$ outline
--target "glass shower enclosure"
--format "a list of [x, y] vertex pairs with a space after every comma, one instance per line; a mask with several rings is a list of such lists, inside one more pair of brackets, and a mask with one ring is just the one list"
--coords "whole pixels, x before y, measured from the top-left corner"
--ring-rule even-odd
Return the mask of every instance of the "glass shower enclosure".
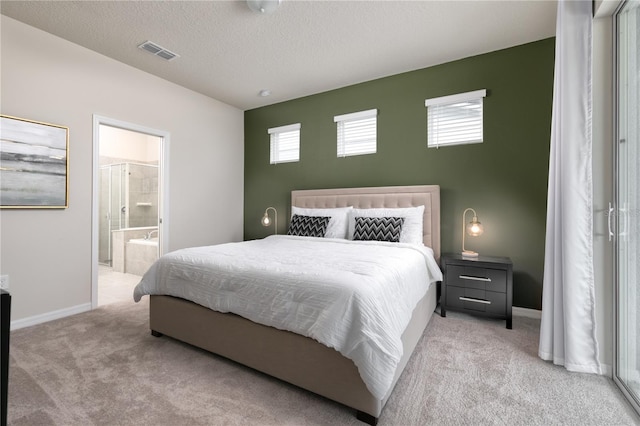
[[140, 227], [158, 226], [158, 165], [153, 165], [127, 162], [104, 165], [100, 167], [99, 188], [99, 237], [98, 262], [104, 265], [112, 266], [112, 231]]

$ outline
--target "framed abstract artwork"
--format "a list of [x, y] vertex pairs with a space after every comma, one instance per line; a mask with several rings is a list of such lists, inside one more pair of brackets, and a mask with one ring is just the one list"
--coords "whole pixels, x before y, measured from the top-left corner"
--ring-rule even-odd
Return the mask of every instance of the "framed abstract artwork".
[[69, 128], [63, 126], [3, 115], [0, 115], [0, 208], [68, 208], [68, 172]]

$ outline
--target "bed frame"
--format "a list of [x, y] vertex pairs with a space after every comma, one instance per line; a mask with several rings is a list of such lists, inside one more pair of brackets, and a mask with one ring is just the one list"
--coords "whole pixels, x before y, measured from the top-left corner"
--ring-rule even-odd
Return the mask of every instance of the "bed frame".
[[[180, 298], [154, 295], [150, 297], [150, 329], [154, 336], [166, 335], [222, 356], [335, 401], [356, 409], [358, 419], [372, 425], [376, 424], [383, 408], [432, 315], [436, 305], [436, 285], [432, 285], [427, 293], [414, 310], [412, 318], [403, 335], [404, 354], [397, 368], [391, 388], [383, 400], [377, 399], [370, 393], [362, 380], [354, 363], [335, 350], [327, 347], [312, 339], [293, 333], [258, 324], [234, 314], [217, 312]], [[423, 228], [424, 244], [432, 248], [438, 262], [440, 255], [440, 196], [439, 185], [409, 186], [333, 189], [292, 191], [292, 206], [311, 208], [326, 208], [351, 206], [355, 208], [406, 207], [425, 205]]]

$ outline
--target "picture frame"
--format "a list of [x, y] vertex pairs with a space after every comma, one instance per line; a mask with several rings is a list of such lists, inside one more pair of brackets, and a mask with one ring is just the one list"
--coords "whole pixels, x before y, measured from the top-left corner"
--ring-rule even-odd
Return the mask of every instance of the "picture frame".
[[0, 115], [0, 209], [37, 209], [68, 208], [69, 163], [68, 159], [69, 149], [69, 127], [5, 115]]

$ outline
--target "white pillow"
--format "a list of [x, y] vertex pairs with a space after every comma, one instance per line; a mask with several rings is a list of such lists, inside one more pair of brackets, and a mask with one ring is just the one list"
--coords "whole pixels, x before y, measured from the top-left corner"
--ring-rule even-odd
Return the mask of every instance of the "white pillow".
[[303, 208], [292, 206], [292, 216], [296, 214], [302, 216], [327, 216], [331, 218], [327, 227], [325, 235], [325, 238], [339, 238], [343, 239], [347, 238], [348, 224], [348, 214], [353, 208], [352, 206], [340, 208]]
[[355, 217], [405, 217], [400, 236], [400, 242], [405, 243], [423, 245], [423, 223], [424, 205], [420, 206], [404, 208], [382, 208], [360, 209], [353, 209], [349, 216], [348, 239], [353, 239], [353, 235], [355, 230]]

